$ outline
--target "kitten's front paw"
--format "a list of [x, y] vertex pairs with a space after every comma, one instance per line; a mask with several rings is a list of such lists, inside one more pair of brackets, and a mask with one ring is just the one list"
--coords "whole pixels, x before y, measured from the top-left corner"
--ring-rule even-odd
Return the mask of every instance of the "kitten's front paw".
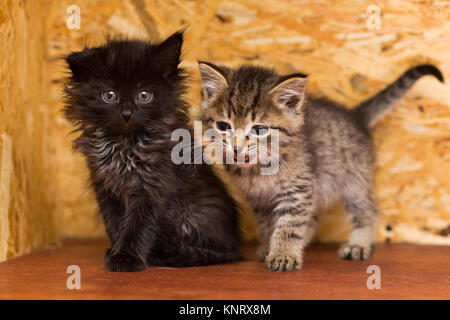
[[339, 257], [342, 259], [353, 260], [366, 260], [370, 258], [372, 254], [374, 249], [373, 245], [367, 246], [365, 247], [357, 245], [352, 245], [347, 243], [341, 246], [338, 252]]
[[134, 272], [144, 270], [146, 267], [145, 263], [140, 259], [133, 256], [127, 254], [123, 254], [119, 253], [120, 254], [110, 255], [106, 262], [108, 269], [113, 272]]
[[301, 266], [302, 261], [300, 256], [291, 254], [291, 253], [276, 252], [273, 254], [269, 254], [265, 260], [266, 266], [269, 270], [278, 271], [290, 271], [299, 270]]
[[109, 259], [110, 255], [111, 257], [112, 248], [108, 248], [104, 256], [104, 260], [106, 264], [107, 263]]

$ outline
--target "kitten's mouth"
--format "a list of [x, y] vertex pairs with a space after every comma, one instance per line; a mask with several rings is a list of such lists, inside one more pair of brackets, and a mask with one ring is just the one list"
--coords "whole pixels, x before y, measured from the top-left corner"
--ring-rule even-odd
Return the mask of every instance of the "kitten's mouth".
[[236, 154], [234, 154], [234, 158], [235, 164], [242, 166], [249, 166], [254, 164], [255, 163], [250, 163], [250, 159], [249, 155], [245, 155], [243, 158], [242, 156], [238, 158], [238, 155]]
[[123, 121], [121, 126], [124, 133], [133, 133], [137, 127], [135, 122], [130, 121], [128, 122]]
[[[246, 163], [249, 159], [249, 155], [245, 155], [244, 159]], [[238, 159], [238, 155], [236, 154], [234, 154], [234, 160], [237, 161]]]

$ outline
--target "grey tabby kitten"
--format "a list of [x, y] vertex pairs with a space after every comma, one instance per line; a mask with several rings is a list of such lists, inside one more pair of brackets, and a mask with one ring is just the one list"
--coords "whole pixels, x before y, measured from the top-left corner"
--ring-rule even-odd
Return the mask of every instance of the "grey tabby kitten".
[[[269, 157], [276, 157], [280, 164], [276, 175], [261, 175], [259, 171], [261, 164], [237, 163], [225, 166], [233, 180], [251, 203], [256, 214], [261, 235], [261, 245], [257, 253], [269, 270], [284, 271], [301, 269], [303, 251], [313, 236], [316, 228], [315, 212], [341, 199], [354, 226], [349, 242], [341, 246], [338, 253], [342, 259], [363, 260], [371, 256], [376, 238], [377, 211], [372, 192], [374, 153], [370, 129], [406, 92], [416, 80], [425, 75], [430, 74], [443, 81], [442, 73], [433, 65], [421, 65], [410, 69], [384, 90], [350, 111], [331, 101], [309, 97], [306, 93], [307, 76], [302, 74], [281, 76], [271, 69], [247, 65], [236, 69], [216, 66], [205, 62], [199, 62], [202, 79], [202, 96], [201, 111], [203, 124], [222, 133], [224, 153], [233, 152], [235, 159], [258, 157], [255, 146], [248, 142], [250, 136], [265, 136], [275, 129], [279, 132], [279, 154], [271, 154], [269, 143], [257, 146], [269, 151]], [[242, 145], [233, 145], [233, 133], [242, 128], [247, 135]]]

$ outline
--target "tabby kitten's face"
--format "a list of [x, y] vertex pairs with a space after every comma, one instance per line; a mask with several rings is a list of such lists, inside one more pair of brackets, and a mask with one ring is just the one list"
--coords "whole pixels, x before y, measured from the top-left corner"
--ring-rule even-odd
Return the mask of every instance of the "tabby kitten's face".
[[[204, 126], [208, 129], [213, 129], [222, 135], [222, 140], [218, 142], [223, 146], [224, 162], [228, 164], [225, 157], [234, 159], [233, 167], [248, 168], [263, 165], [273, 160], [282, 161], [289, 152], [289, 148], [296, 147], [289, 144], [296, 136], [303, 123], [303, 110], [307, 80], [306, 76], [302, 74], [295, 74], [287, 76], [280, 76], [270, 69], [252, 66], [244, 66], [235, 70], [223, 67], [219, 67], [205, 62], [200, 62], [199, 66], [202, 77], [202, 89], [201, 118]], [[279, 144], [279, 151], [272, 147], [271, 141], [278, 138]]]
[[67, 118], [80, 126], [84, 130], [94, 130], [101, 129], [106, 132], [108, 136], [128, 136], [168, 121], [167, 115], [174, 114], [171, 109], [179, 105], [177, 100], [184, 89], [182, 71], [178, 68], [182, 43], [182, 33], [175, 33], [162, 43], [156, 45], [140, 40], [120, 40], [116, 39], [108, 40], [104, 46], [92, 48], [86, 48], [82, 51], [70, 54], [66, 60], [72, 73], [66, 85], [66, 90], [68, 102], [64, 111]]

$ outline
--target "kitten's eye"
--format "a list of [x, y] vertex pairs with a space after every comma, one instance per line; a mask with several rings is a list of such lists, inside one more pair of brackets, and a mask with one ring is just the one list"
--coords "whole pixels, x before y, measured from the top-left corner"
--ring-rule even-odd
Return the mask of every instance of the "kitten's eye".
[[137, 103], [141, 104], [145, 104], [150, 102], [151, 101], [153, 97], [153, 93], [143, 90], [138, 93], [136, 98], [137, 102]]
[[231, 127], [227, 122], [221, 121], [217, 121], [216, 123], [216, 127], [221, 131], [226, 131], [231, 129]]
[[259, 125], [255, 125], [254, 127], [253, 125], [251, 132], [254, 136], [263, 137], [267, 136], [269, 133], [269, 129], [267, 126]]
[[102, 96], [103, 100], [107, 103], [114, 103], [118, 101], [118, 97], [114, 90], [109, 90], [104, 92], [103, 91]]

